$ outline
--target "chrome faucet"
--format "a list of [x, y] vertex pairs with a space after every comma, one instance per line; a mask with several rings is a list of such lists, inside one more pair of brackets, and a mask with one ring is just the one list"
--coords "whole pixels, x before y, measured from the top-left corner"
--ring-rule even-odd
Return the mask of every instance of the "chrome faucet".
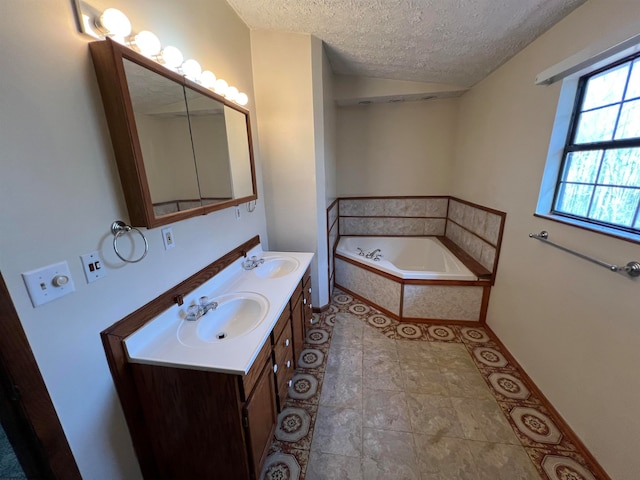
[[264, 259], [260, 258], [259, 260], [257, 256], [252, 256], [252, 257], [246, 260], [242, 263], [242, 267], [246, 270], [251, 270], [257, 268], [259, 265], [264, 263]]
[[382, 251], [380, 249], [376, 249], [373, 251], [368, 253], [365, 257], [369, 259], [371, 259], [375, 257], [377, 253]]
[[361, 248], [357, 247], [359, 257], [360, 256], [365, 256], [365, 254], [363, 250]]
[[209, 311], [214, 310], [218, 307], [218, 303], [215, 301], [209, 301], [208, 296], [202, 296], [199, 300], [199, 305], [193, 305], [189, 306], [187, 310], [187, 314], [185, 318], [188, 321], [195, 321], [208, 313]]

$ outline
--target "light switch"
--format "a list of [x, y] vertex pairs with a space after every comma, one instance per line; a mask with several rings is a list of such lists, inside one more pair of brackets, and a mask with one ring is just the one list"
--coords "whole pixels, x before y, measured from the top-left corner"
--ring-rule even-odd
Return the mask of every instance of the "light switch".
[[82, 255], [80, 257], [87, 282], [87, 283], [91, 283], [97, 280], [106, 276], [107, 272], [97, 251], [95, 251], [88, 254]]
[[22, 273], [22, 276], [28, 291], [31, 300], [34, 307], [37, 307], [58, 298], [73, 292], [75, 288], [67, 262], [65, 261], [59, 263], [50, 265], [42, 268]]

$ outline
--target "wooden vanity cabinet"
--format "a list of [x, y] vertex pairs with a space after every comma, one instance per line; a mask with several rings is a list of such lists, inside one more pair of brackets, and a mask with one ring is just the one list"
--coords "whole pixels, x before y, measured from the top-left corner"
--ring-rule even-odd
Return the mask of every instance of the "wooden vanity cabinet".
[[303, 317], [304, 315], [305, 333], [310, 327], [313, 323], [312, 296], [311, 297], [312, 291], [310, 279], [310, 272], [308, 269], [305, 275], [302, 280], [303, 284], [303, 288], [302, 290], [304, 310]]
[[237, 375], [190, 369], [133, 363], [129, 363], [140, 408], [137, 413], [143, 420], [145, 433], [144, 442], [152, 452], [155, 473], [153, 478], [167, 479], [184, 478], [213, 478], [241, 480], [256, 480], [267, 455], [275, 429], [278, 415], [286, 400], [296, 364], [302, 350], [311, 313], [311, 291], [310, 274], [307, 270], [246, 375]]
[[257, 479], [270, 445], [277, 418], [275, 391], [271, 353], [271, 342], [267, 341], [247, 375], [241, 376], [205, 371], [138, 364], [131, 364], [137, 391], [142, 407], [142, 414], [155, 460], [159, 477], [163, 479], [190, 478], [210, 478]]
[[311, 284], [310, 279], [310, 270], [308, 269], [293, 294], [290, 302], [291, 308], [291, 317], [293, 338], [294, 340], [293, 345], [295, 365], [297, 367], [306, 336], [306, 333], [312, 324]]
[[246, 431], [252, 478], [258, 479], [260, 475], [260, 470], [269, 449], [277, 420], [275, 386], [271, 363], [267, 361], [254, 388], [243, 409], [243, 423]]
[[273, 348], [273, 356], [278, 404], [278, 412], [282, 411], [283, 406], [288, 394], [288, 390], [291, 384], [295, 369], [293, 355], [293, 341], [291, 324], [288, 313], [288, 309], [285, 309], [287, 316], [286, 324], [278, 338], [274, 341]]

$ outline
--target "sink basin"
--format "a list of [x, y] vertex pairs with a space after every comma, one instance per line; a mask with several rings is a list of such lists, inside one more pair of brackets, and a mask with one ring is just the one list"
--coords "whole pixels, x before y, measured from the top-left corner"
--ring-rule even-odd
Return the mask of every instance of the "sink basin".
[[222, 295], [214, 299], [219, 304], [216, 309], [210, 311], [195, 321], [182, 321], [178, 329], [178, 339], [184, 345], [191, 347], [202, 347], [222, 342], [229, 342], [253, 331], [265, 317], [268, 311], [269, 301], [262, 295], [250, 292], [241, 292]]
[[294, 271], [299, 267], [299, 261], [293, 258], [277, 256], [275, 257], [264, 257], [264, 263], [258, 266], [254, 271], [257, 276], [261, 278], [276, 278], [285, 276]]

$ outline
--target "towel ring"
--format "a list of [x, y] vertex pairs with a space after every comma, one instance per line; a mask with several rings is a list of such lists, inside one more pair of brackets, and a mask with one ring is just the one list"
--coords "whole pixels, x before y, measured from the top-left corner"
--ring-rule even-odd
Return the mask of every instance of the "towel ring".
[[[127, 263], [135, 263], [139, 262], [144, 259], [148, 252], [148, 243], [146, 238], [142, 232], [138, 229], [130, 226], [119, 220], [113, 222], [111, 226], [111, 232], [114, 236], [113, 241], [113, 247], [116, 254], [121, 260]], [[120, 253], [118, 249], [117, 241], [122, 235], [130, 233], [132, 230], [138, 233], [142, 238], [144, 242], [144, 252], [141, 257], [135, 260], [125, 259]]]

